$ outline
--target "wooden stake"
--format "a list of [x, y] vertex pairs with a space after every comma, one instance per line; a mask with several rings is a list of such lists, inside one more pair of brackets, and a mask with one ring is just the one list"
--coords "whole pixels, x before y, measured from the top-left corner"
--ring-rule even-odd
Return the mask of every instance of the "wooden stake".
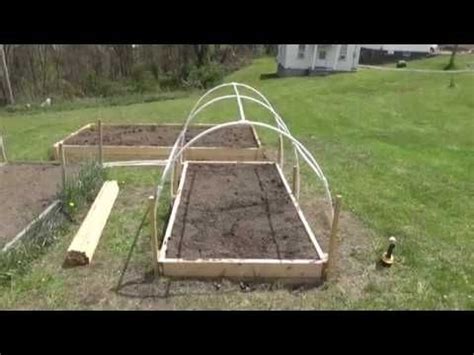
[[5, 163], [9, 162], [8, 161], [6, 154], [5, 148], [4, 141], [2, 136], [0, 136], [0, 148], [2, 152], [3, 162]]
[[294, 165], [293, 170], [293, 193], [297, 201], [298, 199], [299, 201], [300, 187], [300, 180], [299, 169], [299, 165]]
[[335, 276], [335, 270], [336, 264], [338, 243], [337, 236], [337, 231], [340, 211], [342, 198], [341, 195], [337, 195], [335, 203], [334, 214], [331, 230], [329, 244], [328, 259], [326, 268], [325, 273], [325, 278], [331, 278]]
[[98, 121], [98, 126], [99, 144], [99, 163], [102, 168], [103, 165], [103, 137], [102, 124], [100, 118]]
[[279, 144], [278, 157], [278, 161], [281, 169], [283, 169], [284, 157], [284, 153], [283, 138], [281, 134], [279, 137]]
[[158, 252], [157, 227], [156, 222], [156, 217], [155, 200], [154, 196], [149, 196], [148, 200], [149, 206], [149, 217], [151, 241], [152, 255], [152, 263], [155, 277], [157, 277], [159, 273], [158, 266], [158, 262], [157, 258]]
[[62, 143], [59, 144], [59, 149], [61, 164], [61, 173], [63, 189], [65, 189], [67, 181], [66, 180], [66, 164], [64, 148]]

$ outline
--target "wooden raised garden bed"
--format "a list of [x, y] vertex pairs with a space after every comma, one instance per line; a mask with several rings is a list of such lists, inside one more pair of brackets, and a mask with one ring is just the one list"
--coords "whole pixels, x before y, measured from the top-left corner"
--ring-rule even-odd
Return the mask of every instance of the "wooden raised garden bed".
[[189, 161], [184, 163], [178, 189], [161, 247], [157, 255], [158, 267], [161, 274], [168, 277], [189, 278], [198, 278], [278, 279], [296, 281], [316, 281], [321, 278], [323, 265], [327, 262], [327, 255], [323, 253], [294, 196], [279, 166], [273, 162], [205, 162]]
[[[182, 124], [102, 124], [103, 146], [103, 161], [152, 160], [166, 160], [171, 152], [172, 147], [182, 129]], [[184, 160], [229, 160], [233, 161], [262, 160], [263, 154], [260, 141], [253, 127], [233, 127], [216, 131], [204, 137], [184, 153]], [[62, 140], [53, 145], [54, 160], [60, 160], [60, 144], [62, 143], [67, 161], [98, 160], [98, 149], [99, 137], [97, 124], [91, 123], [74, 132]], [[186, 142], [201, 132], [213, 126], [209, 124], [190, 125], [186, 134]]]

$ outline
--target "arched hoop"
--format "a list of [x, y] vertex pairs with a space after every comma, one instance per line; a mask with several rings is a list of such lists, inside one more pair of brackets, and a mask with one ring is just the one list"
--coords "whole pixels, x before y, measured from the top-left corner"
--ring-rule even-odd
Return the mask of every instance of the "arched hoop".
[[[220, 97], [232, 98], [236, 98], [239, 106], [239, 110], [241, 115], [241, 119], [245, 119], [243, 112], [243, 108], [240, 99], [247, 95], [239, 95], [238, 87], [244, 88], [254, 93], [263, 100], [264, 106], [273, 113], [273, 117], [278, 127], [284, 131], [290, 133], [288, 128], [283, 120], [276, 112], [268, 99], [261, 92], [249, 85], [235, 82], [225, 83], [217, 86], [209, 90], [200, 97], [189, 114], [185, 123], [184, 128], [186, 131], [188, 126], [198, 113], [202, 111], [206, 107], [207, 107], [218, 101], [213, 100], [203, 103], [203, 109], [200, 105], [209, 95], [216, 91], [230, 87], [233, 87], [235, 95], [224, 95]], [[299, 161], [295, 146], [293, 144], [296, 164], [299, 165]], [[184, 141], [180, 141], [181, 146], [183, 145]]]
[[[215, 131], [229, 127], [243, 125], [248, 125], [260, 127], [271, 130], [288, 139], [294, 147], [294, 152], [297, 166], [299, 162], [298, 156], [300, 155], [316, 175], [322, 182], [330, 209], [331, 219], [334, 218], [334, 214], [333, 203], [328, 183], [321, 168], [314, 157], [303, 144], [292, 135], [283, 120], [263, 94], [249, 85], [232, 82], [228, 83], [222, 84], [209, 90], [203, 95], [198, 100], [189, 114], [185, 122], [184, 126], [171, 150], [170, 154], [155, 191], [155, 203], [154, 208], [157, 208], [163, 187], [170, 174], [171, 168], [175, 164], [177, 159], [182, 160], [184, 151], [205, 136]], [[194, 137], [184, 145], [185, 134], [188, 126], [196, 116], [208, 107], [217, 102], [231, 99], [235, 99], [239, 108], [240, 119], [225, 123], [219, 124], [205, 130]], [[248, 120], [246, 119], [244, 110], [242, 100], [253, 102], [263, 107], [273, 115], [276, 126], [261, 122]], [[212, 93], [220, 89], [233, 86], [234, 94], [225, 95], [206, 101], [206, 98]], [[258, 96], [258, 98], [240, 94], [238, 87], [246, 88]]]

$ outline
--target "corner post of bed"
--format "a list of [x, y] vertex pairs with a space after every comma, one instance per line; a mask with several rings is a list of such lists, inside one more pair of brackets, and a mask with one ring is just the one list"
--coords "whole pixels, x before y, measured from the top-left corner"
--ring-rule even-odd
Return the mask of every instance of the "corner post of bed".
[[279, 137], [279, 141], [278, 156], [278, 162], [282, 170], [283, 170], [284, 156], [284, 150], [283, 137], [280, 133]]
[[66, 188], [66, 162], [64, 149], [62, 141], [58, 146], [59, 150], [59, 154], [61, 165], [61, 171], [62, 185], [64, 191]]
[[328, 255], [327, 266], [326, 264], [324, 279], [330, 279], [336, 276], [335, 270], [336, 266], [338, 242], [337, 237], [337, 232], [339, 220], [340, 208], [341, 210], [342, 196], [337, 194], [335, 201], [334, 213], [333, 218], [330, 235]]
[[159, 273], [157, 256], [158, 252], [157, 230], [156, 219], [156, 213], [155, 198], [153, 195], [148, 197], [148, 203], [149, 207], [148, 209], [149, 215], [150, 233], [151, 239], [152, 257], [152, 261], [154, 276], [157, 277]]
[[101, 119], [98, 119], [97, 123], [98, 131], [98, 136], [99, 158], [99, 163], [102, 168], [103, 166], [103, 132]]

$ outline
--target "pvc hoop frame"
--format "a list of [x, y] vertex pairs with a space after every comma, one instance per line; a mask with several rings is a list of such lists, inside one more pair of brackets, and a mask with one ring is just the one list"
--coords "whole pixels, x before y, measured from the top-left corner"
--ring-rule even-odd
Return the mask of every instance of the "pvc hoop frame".
[[[222, 88], [233, 86], [235, 94], [239, 97], [237, 97], [240, 112], [242, 117], [243, 111], [244, 110], [240, 110], [242, 108], [241, 103], [240, 96], [237, 87], [239, 86], [245, 88], [258, 95], [264, 102], [268, 107], [267, 109], [271, 111], [276, 122], [278, 127], [281, 128], [288, 133], [290, 133], [288, 128], [282, 118], [278, 115], [269, 101], [263, 94], [254, 88], [248, 85], [240, 83], [232, 82], [230, 83], [225, 83], [217, 86], [209, 90], [199, 98], [195, 105], [188, 116], [187, 120], [185, 124], [185, 128], [186, 130], [190, 121], [197, 115], [196, 111], [203, 100], [212, 93]], [[297, 165], [299, 165], [298, 155], [295, 148], [294, 150], [295, 158]], [[181, 144], [183, 143], [181, 140]]]
[[[327, 181], [318, 163], [311, 153], [306, 149], [302, 143], [292, 136], [283, 120], [276, 112], [265, 96], [255, 89], [247, 85], [233, 82], [220, 85], [211, 89], [200, 97], [191, 111], [180, 134], [172, 148], [169, 158], [161, 176], [160, 181], [155, 191], [155, 209], [157, 208], [162, 189], [171, 168], [179, 157], [182, 162], [182, 154], [186, 149], [204, 136], [210, 133], [223, 128], [241, 125], [247, 125], [258, 126], [272, 130], [289, 139], [294, 147], [296, 161], [299, 166], [298, 152], [322, 182], [331, 208], [331, 219], [334, 215], [333, 202]], [[240, 115], [240, 120], [219, 124], [202, 132], [183, 145], [186, 131], [189, 124], [196, 116], [207, 107], [219, 101], [236, 98]], [[276, 122], [277, 127], [272, 126], [262, 122], [250, 121], [246, 119], [242, 104], [242, 99], [248, 100], [257, 103], [272, 113]], [[231, 86], [234, 88], [235, 95], [226, 95], [218, 97], [206, 102], [200, 106], [201, 102], [209, 95], [213, 92], [221, 88]], [[260, 96], [265, 102], [252, 97], [240, 94], [237, 88], [238, 86], [245, 87]], [[178, 146], [181, 148], [177, 151]]]

